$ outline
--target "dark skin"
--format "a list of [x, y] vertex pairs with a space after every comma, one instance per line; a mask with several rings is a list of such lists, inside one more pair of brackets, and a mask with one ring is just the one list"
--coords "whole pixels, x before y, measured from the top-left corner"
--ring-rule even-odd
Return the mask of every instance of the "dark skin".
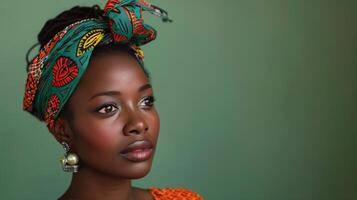
[[[68, 107], [71, 117], [59, 117], [55, 123], [55, 128], [52, 133], [59, 142], [65, 141], [71, 146], [71, 152], [78, 154], [79, 160], [79, 172], [73, 174], [71, 183], [68, 189], [59, 199], [63, 200], [76, 199], [96, 200], [101, 199], [112, 200], [132, 200], [139, 199], [148, 200], [153, 198], [147, 189], [136, 188], [131, 185], [131, 180], [141, 178], [147, 175], [152, 165], [153, 157], [145, 161], [135, 162], [128, 160], [118, 153], [124, 149], [133, 141], [145, 139], [150, 141], [154, 146], [153, 150], [155, 152], [160, 126], [159, 116], [150, 98], [154, 94], [148, 78], [136, 60], [127, 53], [123, 52], [113, 52], [92, 57], [87, 69], [76, 89], [68, 101]], [[108, 94], [96, 95], [108, 91], [113, 91]]]

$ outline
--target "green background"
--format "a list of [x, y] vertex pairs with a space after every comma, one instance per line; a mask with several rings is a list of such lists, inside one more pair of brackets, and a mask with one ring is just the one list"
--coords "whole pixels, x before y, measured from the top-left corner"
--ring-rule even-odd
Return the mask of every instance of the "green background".
[[[175, 0], [157, 0], [150, 2], [166, 9], [174, 20], [173, 24], [163, 24], [156, 17], [146, 14], [146, 22], [159, 30], [157, 40], [144, 47], [146, 63], [151, 73], [161, 120], [161, 129], [158, 149], [151, 172], [145, 178], [134, 181], [134, 185], [141, 187], [186, 187], [198, 192], [208, 200], [221, 199], [254, 200], [353, 200], [357, 199], [357, 77], [357, 3], [353, 0], [270, 0]], [[0, 89], [1, 98], [0, 111], [0, 199], [54, 199], [60, 196], [68, 186], [70, 175], [62, 172], [58, 158], [63, 154], [61, 147], [48, 132], [44, 125], [22, 110], [22, 100], [25, 82], [25, 54], [29, 47], [36, 42], [37, 35], [46, 20], [75, 5], [104, 5], [106, 1], [92, 0], [68, 0], [64, 1], [46, 0], [17, 1], [1, 0], [0, 22], [1, 26]]]

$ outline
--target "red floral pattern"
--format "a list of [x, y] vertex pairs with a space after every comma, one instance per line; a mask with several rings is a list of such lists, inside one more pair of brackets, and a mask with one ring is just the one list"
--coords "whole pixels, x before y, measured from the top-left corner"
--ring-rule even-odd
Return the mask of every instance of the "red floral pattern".
[[60, 101], [57, 95], [52, 95], [49, 100], [47, 106], [46, 112], [44, 118], [45, 123], [46, 123], [49, 130], [53, 130], [54, 126], [54, 117], [57, 113], [59, 110], [60, 105]]
[[43, 68], [43, 63], [46, 58], [52, 49], [63, 37], [67, 32], [70, 29], [76, 26], [82, 22], [83, 21], [79, 21], [77, 22], [72, 24], [68, 26], [63, 30], [55, 35], [44, 47], [40, 49], [39, 53], [31, 62], [29, 67], [29, 71], [27, 75], [27, 79], [26, 83], [25, 90], [23, 105], [23, 109], [27, 110], [31, 112], [32, 110], [33, 103], [37, 92], [39, 80], [42, 74]]
[[109, 26], [112, 31], [111, 31], [114, 41], [118, 42], [127, 41], [128, 39], [126, 36], [118, 34], [114, 31], [113, 32], [112, 25], [113, 27], [113, 22], [110, 18], [108, 25], [109, 23]]
[[55, 87], [61, 87], [68, 84], [76, 78], [78, 74], [78, 67], [77, 67], [75, 62], [69, 58], [67, 57], [59, 57], [56, 62], [53, 68], [52, 75], [53, 75], [52, 84]]
[[[119, 3], [120, 0], [108, 0], [108, 1], [105, 6], [104, 8], [104, 12], [107, 12], [115, 7], [116, 4]], [[118, 12], [118, 10], [114, 10], [112, 11]]]
[[25, 95], [23, 101], [23, 107], [26, 108], [30, 108], [32, 105], [33, 100], [35, 96], [36, 95], [31, 95], [36, 93], [37, 88], [37, 84], [35, 84], [33, 75], [32, 74], [28, 74], [26, 84], [26, 88]]

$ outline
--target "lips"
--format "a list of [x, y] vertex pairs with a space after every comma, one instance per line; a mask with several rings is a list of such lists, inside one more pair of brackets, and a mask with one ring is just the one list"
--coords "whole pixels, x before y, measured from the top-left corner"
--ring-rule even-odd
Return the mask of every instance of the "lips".
[[127, 146], [124, 150], [120, 152], [121, 155], [131, 161], [135, 162], [139, 162], [147, 160], [151, 157], [153, 149], [153, 147], [152, 143], [147, 140], [138, 140], [140, 141], [136, 141]]

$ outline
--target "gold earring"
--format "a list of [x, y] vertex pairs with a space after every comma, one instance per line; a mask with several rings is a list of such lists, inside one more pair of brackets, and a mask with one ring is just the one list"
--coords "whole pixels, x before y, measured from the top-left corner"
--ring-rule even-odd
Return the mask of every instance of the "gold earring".
[[78, 172], [78, 165], [79, 159], [77, 155], [73, 153], [69, 153], [70, 149], [69, 145], [65, 142], [63, 142], [61, 143], [65, 151], [65, 152], [64, 156], [60, 159], [63, 169], [63, 171], [67, 172], [71, 172], [73, 173]]

